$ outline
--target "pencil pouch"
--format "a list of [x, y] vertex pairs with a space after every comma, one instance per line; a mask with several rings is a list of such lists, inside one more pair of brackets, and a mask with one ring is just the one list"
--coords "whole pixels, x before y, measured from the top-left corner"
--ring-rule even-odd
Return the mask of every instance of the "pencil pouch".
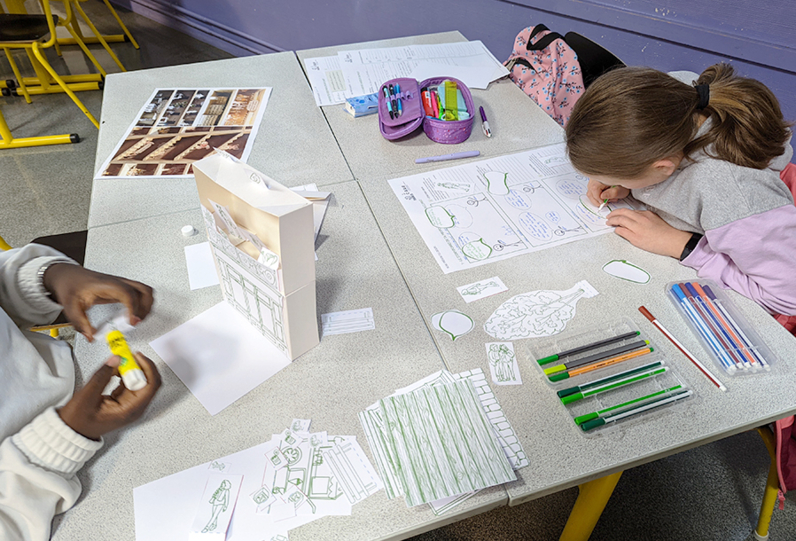
[[709, 280], [692, 280], [694, 281], [671, 282], [666, 285], [667, 295], [715, 363], [729, 375], [747, 375], [769, 370], [776, 360], [770, 350], [737, 309], [729, 298], [716, 283]]
[[[386, 81], [380, 88], [378, 94], [379, 104], [378, 111], [380, 132], [387, 140], [396, 140], [413, 133], [421, 126], [428, 137], [435, 142], [446, 144], [458, 144], [468, 139], [472, 131], [474, 120], [474, 106], [471, 93], [464, 83], [452, 77], [435, 77], [420, 82], [410, 78], [399, 78]], [[442, 120], [427, 117], [422, 100], [421, 89], [442, 84], [444, 80], [456, 83], [457, 95], [446, 104], [443, 97], [443, 105], [449, 106], [445, 109], [453, 112], [452, 101], [457, 101], [456, 112], [449, 118], [457, 118], [461, 107], [458, 103], [458, 95], [464, 100], [465, 119]]]

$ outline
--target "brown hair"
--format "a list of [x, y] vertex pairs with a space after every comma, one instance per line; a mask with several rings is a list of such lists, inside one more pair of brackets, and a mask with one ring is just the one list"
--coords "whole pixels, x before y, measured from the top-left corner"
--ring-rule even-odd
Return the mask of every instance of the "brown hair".
[[[639, 67], [618, 68], [599, 77], [577, 102], [566, 129], [567, 148], [573, 167], [586, 174], [603, 175], [621, 179], [629, 179], [640, 176], [656, 161], [681, 152], [687, 156], [712, 144], [706, 151], [712, 157], [750, 168], [763, 169], [776, 157], [782, 154], [790, 134], [776, 97], [766, 86], [755, 80], [736, 76], [732, 67], [726, 64], [717, 64], [706, 69], [695, 83], [709, 86], [709, 103], [703, 110], [697, 109], [701, 98], [695, 88], [657, 70]], [[713, 124], [708, 132], [695, 140], [700, 112], [711, 118]]]

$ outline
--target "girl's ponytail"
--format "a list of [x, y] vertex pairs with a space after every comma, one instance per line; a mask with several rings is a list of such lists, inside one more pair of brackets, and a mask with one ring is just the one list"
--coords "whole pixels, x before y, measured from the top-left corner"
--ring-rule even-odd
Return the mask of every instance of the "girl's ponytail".
[[[787, 123], [783, 119], [781, 109], [775, 96], [765, 85], [755, 80], [737, 76], [729, 64], [716, 64], [706, 69], [699, 77], [695, 84], [708, 90], [707, 105], [701, 111], [712, 119], [711, 129], [704, 135], [689, 143], [685, 148], [685, 156], [713, 144], [710, 156], [731, 162], [741, 166], [759, 169], [767, 167], [771, 160], [783, 153], [790, 134]], [[699, 104], [700, 94], [698, 90], [694, 94], [694, 102]]]

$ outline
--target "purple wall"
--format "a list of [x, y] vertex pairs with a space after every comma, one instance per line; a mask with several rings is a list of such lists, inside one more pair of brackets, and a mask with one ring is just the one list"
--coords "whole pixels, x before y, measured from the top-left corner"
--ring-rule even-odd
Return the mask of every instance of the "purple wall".
[[234, 54], [242, 55], [302, 49], [459, 29], [469, 39], [481, 39], [501, 61], [509, 55], [515, 34], [524, 26], [541, 22], [558, 32], [576, 31], [602, 44], [630, 65], [646, 65], [663, 70], [685, 69], [698, 72], [714, 62], [731, 61], [742, 74], [761, 80], [773, 90], [782, 103], [786, 118], [796, 121], [796, 11], [792, 0], [764, 0], [754, 3], [743, 0], [669, 0], [665, 9], [649, 0], [438, 0], [403, 0], [399, 2], [383, 0], [269, 0], [262, 2], [245, 0], [114, 0], [120, 4], [159, 22], [176, 28]]

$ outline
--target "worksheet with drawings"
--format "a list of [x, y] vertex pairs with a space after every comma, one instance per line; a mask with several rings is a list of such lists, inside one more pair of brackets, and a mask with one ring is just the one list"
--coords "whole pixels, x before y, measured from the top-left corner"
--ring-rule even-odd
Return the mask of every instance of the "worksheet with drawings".
[[444, 273], [448, 273], [610, 232], [614, 229], [607, 225], [605, 217], [616, 208], [644, 209], [643, 205], [631, 198], [607, 204], [601, 209], [591, 204], [586, 197], [588, 179], [574, 170], [566, 155], [564, 143], [392, 180], [390, 185]]

